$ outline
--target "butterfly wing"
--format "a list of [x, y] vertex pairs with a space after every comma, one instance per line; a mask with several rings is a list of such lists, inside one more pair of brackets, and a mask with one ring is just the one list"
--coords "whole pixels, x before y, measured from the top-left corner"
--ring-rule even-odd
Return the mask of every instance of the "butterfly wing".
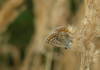
[[47, 41], [48, 44], [54, 47], [60, 47], [67, 48], [71, 48], [72, 44], [72, 38], [70, 36], [66, 27], [60, 27], [56, 29], [53, 33], [48, 36]]

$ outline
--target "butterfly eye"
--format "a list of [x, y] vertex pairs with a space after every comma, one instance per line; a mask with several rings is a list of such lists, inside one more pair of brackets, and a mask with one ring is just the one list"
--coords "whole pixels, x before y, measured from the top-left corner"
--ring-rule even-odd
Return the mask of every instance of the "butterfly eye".
[[56, 47], [62, 47], [66, 49], [73, 47], [72, 46], [72, 39], [69, 34], [67, 29], [63, 27], [60, 28], [55, 30], [54, 33], [50, 34], [47, 39], [47, 43], [51, 46]]

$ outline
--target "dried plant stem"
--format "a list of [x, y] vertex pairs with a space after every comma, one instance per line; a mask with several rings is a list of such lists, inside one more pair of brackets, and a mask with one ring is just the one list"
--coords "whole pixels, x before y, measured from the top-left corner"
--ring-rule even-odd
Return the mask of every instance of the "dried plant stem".
[[96, 23], [95, 25], [96, 20], [95, 22], [96, 16], [95, 17], [96, 13], [94, 6], [94, 1], [92, 0], [85, 0], [85, 16], [82, 23], [81, 22], [80, 28], [81, 26], [79, 34], [80, 36], [81, 46], [82, 44], [81, 49], [82, 49], [81, 56], [81, 61], [80, 70], [91, 70], [90, 67], [91, 63], [93, 62], [92, 57], [94, 57], [90, 54], [93, 54], [94, 45], [93, 42], [92, 42], [95, 36], [95, 31]]
[[53, 57], [53, 51], [52, 51], [47, 54], [46, 55], [46, 61], [45, 70], [51, 70], [51, 66]]
[[3, 7], [1, 11], [0, 9], [0, 29], [1, 27], [0, 31], [2, 32], [5, 31], [7, 27], [9, 24], [10, 23], [17, 17], [20, 12], [21, 11], [22, 11], [22, 9], [20, 10], [16, 10], [23, 2], [23, 0], [12, 0], [8, 1]]
[[91, 66], [90, 65], [92, 64], [93, 60], [93, 54], [94, 48], [93, 48], [89, 50], [87, 50], [81, 53], [81, 63], [80, 70], [91, 70]]

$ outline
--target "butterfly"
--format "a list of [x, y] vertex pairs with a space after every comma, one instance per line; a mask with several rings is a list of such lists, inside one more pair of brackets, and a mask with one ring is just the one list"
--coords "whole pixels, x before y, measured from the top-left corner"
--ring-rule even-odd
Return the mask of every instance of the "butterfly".
[[46, 40], [48, 45], [49, 44], [50, 46], [57, 47], [61, 47], [67, 49], [72, 47], [72, 40], [71, 33], [68, 29], [68, 28], [64, 26], [59, 26], [61, 27], [56, 28], [47, 38]]

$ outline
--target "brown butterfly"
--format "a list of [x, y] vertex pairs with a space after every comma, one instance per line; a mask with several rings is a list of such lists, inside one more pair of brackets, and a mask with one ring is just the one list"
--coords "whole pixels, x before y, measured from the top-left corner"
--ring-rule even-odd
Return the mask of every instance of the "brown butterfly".
[[57, 47], [62, 47], [66, 49], [73, 47], [72, 46], [72, 38], [70, 34], [70, 32], [67, 27], [63, 26], [58, 27], [53, 33], [51, 33], [47, 38], [47, 42], [50, 46]]

